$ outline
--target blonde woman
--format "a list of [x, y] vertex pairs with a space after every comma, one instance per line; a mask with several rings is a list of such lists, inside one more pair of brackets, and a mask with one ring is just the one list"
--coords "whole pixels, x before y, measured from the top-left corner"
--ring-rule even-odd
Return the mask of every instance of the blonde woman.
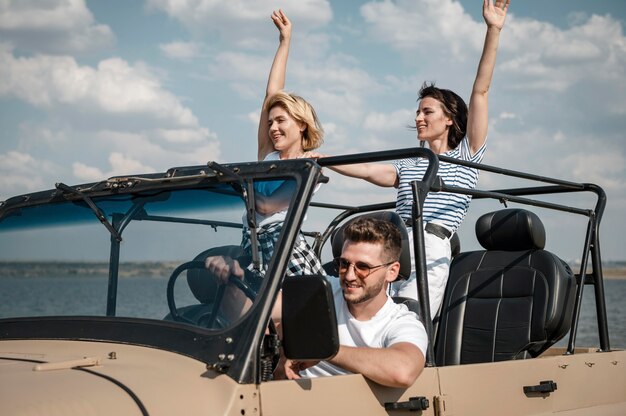
[[[271, 18], [279, 32], [279, 45], [273, 61], [268, 80], [258, 128], [258, 161], [264, 161], [299, 158], [307, 152], [318, 148], [323, 143], [323, 129], [312, 106], [300, 96], [283, 91], [291, 36], [292, 25], [283, 10], [273, 11]], [[258, 182], [255, 186], [255, 199], [257, 234], [259, 245], [261, 265], [261, 272], [264, 274], [281, 230], [294, 189], [291, 181]], [[301, 233], [294, 247], [286, 275], [324, 274], [321, 264]], [[237, 261], [227, 257], [207, 257], [206, 265], [209, 270], [222, 279], [228, 278], [231, 273], [242, 277], [243, 271]], [[244, 225], [242, 246], [246, 254], [251, 254], [250, 230]]]

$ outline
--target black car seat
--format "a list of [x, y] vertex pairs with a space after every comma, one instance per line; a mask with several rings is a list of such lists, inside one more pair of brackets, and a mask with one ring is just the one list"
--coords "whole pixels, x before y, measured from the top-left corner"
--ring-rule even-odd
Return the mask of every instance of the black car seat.
[[532, 357], [536, 357], [564, 336], [570, 329], [575, 293], [575, 278], [569, 266], [555, 255], [545, 250], [545, 229], [539, 218], [534, 213], [521, 209], [506, 209], [483, 215], [476, 223], [476, 236], [485, 250], [457, 254], [452, 262], [442, 306], [435, 346], [435, 361], [438, 366], [499, 361]]
[[[411, 264], [410, 249], [413, 244], [409, 241], [407, 229], [404, 222], [398, 214], [392, 211], [380, 211], [363, 214], [355, 217], [335, 229], [331, 236], [331, 245], [333, 258], [339, 257], [342, 251], [344, 242], [343, 235], [343, 230], [350, 222], [362, 217], [372, 218], [389, 221], [395, 225], [400, 231], [402, 239], [402, 244], [400, 258], [400, 270], [397, 279], [408, 279], [411, 273]], [[419, 316], [419, 305], [417, 301], [411, 298], [399, 297], [392, 297], [396, 303], [402, 303]], [[324, 264], [324, 268], [328, 275], [337, 277], [338, 273], [334, 262], [329, 262]]]

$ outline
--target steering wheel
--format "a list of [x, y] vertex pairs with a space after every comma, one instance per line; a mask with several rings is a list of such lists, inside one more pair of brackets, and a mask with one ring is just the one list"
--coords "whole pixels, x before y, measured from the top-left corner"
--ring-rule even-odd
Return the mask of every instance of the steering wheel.
[[[179, 314], [174, 297], [174, 286], [178, 277], [183, 271], [191, 269], [205, 269], [205, 261], [194, 260], [182, 264], [175, 269], [169, 278], [167, 286], [167, 301], [171, 318], [176, 321], [197, 325], [206, 318], [207, 320], [204, 326], [211, 328], [215, 322], [220, 327], [225, 327], [226, 323], [218, 315], [226, 285], [222, 284], [218, 285], [216, 297], [210, 313], [201, 316], [195, 321]], [[238, 277], [231, 275], [228, 280], [228, 284], [232, 284], [242, 291], [250, 300], [255, 301], [256, 293], [248, 284]]]

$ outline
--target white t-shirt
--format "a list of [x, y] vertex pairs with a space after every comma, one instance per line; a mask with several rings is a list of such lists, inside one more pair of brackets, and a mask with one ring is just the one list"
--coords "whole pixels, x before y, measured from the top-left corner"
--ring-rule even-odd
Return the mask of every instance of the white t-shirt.
[[[357, 347], [385, 348], [400, 342], [407, 342], [417, 346], [426, 357], [428, 338], [424, 327], [414, 312], [409, 311], [405, 304], [397, 304], [390, 298], [372, 319], [365, 321], [360, 321], [352, 316], [344, 299], [339, 278], [328, 276], [332, 286], [338, 325], [339, 343], [346, 346]], [[321, 361], [317, 365], [300, 372], [301, 377], [315, 377], [348, 374], [352, 374], [342, 368], [336, 366], [325, 361]]]

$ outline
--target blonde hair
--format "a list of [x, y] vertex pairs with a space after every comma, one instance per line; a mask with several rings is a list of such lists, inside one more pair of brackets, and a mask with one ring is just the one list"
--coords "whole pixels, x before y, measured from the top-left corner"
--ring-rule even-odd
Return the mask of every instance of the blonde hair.
[[280, 91], [268, 97], [265, 106], [264, 111], [269, 111], [274, 107], [279, 106], [285, 110], [294, 120], [305, 125], [305, 128], [303, 132], [302, 143], [303, 150], [307, 151], [319, 148], [322, 144], [324, 131], [313, 107], [304, 99], [300, 96], [282, 91]]

